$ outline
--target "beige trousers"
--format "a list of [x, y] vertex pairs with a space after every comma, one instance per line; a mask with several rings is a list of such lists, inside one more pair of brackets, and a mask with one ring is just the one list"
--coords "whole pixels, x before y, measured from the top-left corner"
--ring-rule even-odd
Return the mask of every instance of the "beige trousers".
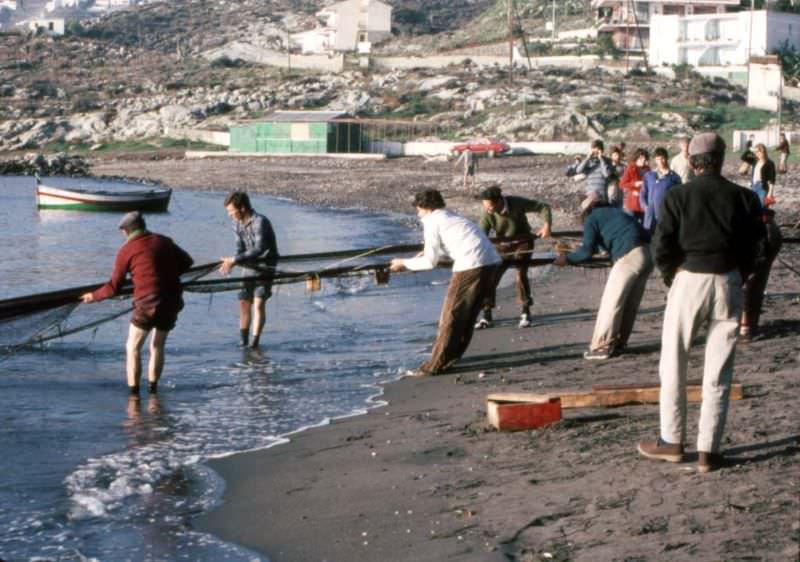
[[686, 443], [686, 417], [687, 413], [686, 386], [689, 352], [692, 341], [701, 325], [707, 326], [701, 405], [697, 443], [697, 451], [718, 453], [726, 421], [738, 331], [738, 322], [742, 307], [742, 279], [740, 273], [736, 270], [723, 274], [707, 274], [679, 271], [671, 286], [664, 315], [659, 372], [661, 385], [660, 396], [660, 438], [670, 443]]
[[632, 250], [616, 261], [611, 269], [604, 289], [590, 346], [590, 350], [610, 350], [622, 348], [626, 345], [632, 331], [649, 275], [653, 268], [649, 247], [641, 246]]

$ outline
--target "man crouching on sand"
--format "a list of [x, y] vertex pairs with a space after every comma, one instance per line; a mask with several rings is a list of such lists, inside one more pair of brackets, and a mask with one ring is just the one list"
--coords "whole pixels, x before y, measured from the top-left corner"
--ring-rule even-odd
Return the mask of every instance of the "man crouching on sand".
[[424, 251], [415, 257], [407, 259], [397, 258], [392, 260], [390, 269], [395, 272], [405, 270], [419, 271], [433, 269], [442, 257], [449, 256], [453, 261], [453, 274], [440, 316], [438, 334], [433, 347], [431, 359], [423, 364], [411, 374], [415, 376], [439, 375], [455, 364], [467, 349], [473, 333], [474, 325], [487, 294], [493, 289], [497, 266], [503, 261], [488, 238], [477, 225], [455, 213], [445, 209], [445, 203], [440, 191], [431, 189], [418, 192], [415, 196], [414, 205], [424, 228]]

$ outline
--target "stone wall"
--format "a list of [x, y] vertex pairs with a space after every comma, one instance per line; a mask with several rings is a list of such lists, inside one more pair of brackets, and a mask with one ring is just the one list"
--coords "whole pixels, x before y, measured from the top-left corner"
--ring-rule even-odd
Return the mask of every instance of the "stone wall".
[[202, 55], [209, 60], [227, 59], [234, 60], [242, 60], [253, 63], [279, 67], [317, 70], [329, 72], [341, 72], [344, 67], [344, 54], [330, 55], [298, 55], [255, 46], [251, 44], [237, 41], [205, 52]]

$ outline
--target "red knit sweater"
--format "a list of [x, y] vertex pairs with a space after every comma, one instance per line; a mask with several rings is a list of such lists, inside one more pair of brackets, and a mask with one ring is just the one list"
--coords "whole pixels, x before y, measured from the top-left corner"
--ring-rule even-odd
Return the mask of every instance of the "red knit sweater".
[[635, 182], [642, 181], [644, 176], [651, 169], [646, 165], [639, 169], [633, 161], [626, 168], [620, 181], [620, 186], [623, 190], [625, 195], [623, 205], [624, 208], [630, 211], [640, 213], [644, 212], [639, 201], [640, 187], [635, 187]]
[[133, 297], [136, 299], [155, 294], [166, 297], [180, 297], [182, 293], [180, 282], [180, 275], [188, 270], [193, 263], [192, 257], [166, 236], [145, 232], [128, 240], [118, 251], [110, 280], [100, 288], [93, 292], [94, 300], [101, 300], [109, 298], [117, 294], [124, 283], [129, 272], [134, 286]]

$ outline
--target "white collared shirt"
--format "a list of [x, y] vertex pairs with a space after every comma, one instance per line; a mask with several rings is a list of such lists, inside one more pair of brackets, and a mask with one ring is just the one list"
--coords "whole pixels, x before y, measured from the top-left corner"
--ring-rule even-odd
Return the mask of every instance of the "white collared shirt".
[[404, 260], [404, 264], [407, 269], [417, 271], [433, 269], [442, 257], [448, 256], [454, 261], [452, 271], [459, 272], [485, 266], [499, 264], [502, 260], [491, 242], [475, 223], [447, 209], [436, 209], [421, 219], [424, 229], [424, 252], [421, 256]]

